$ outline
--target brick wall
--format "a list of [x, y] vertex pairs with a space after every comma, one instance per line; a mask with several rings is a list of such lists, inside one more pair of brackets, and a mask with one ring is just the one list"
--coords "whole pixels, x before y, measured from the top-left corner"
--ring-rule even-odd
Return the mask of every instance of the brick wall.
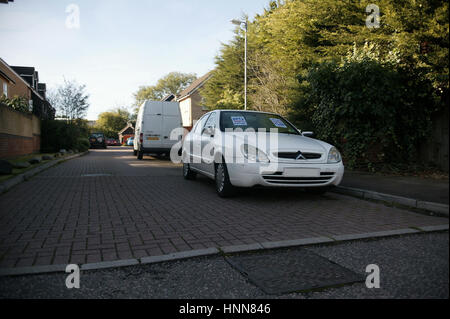
[[12, 158], [18, 156], [30, 154], [34, 153], [39, 152], [40, 146], [40, 136], [35, 136], [30, 138], [5, 134], [0, 133], [0, 158]]
[[0, 105], [0, 158], [8, 158], [35, 153], [40, 151], [40, 119], [34, 115], [26, 114], [16, 111], [6, 106]]

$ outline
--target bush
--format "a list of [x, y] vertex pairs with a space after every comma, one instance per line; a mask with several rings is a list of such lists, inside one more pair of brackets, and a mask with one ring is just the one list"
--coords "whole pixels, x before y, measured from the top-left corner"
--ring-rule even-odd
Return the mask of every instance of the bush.
[[0, 98], [0, 104], [3, 104], [15, 110], [25, 113], [31, 113], [28, 100], [24, 97], [16, 96], [12, 98], [7, 98], [3, 95], [1, 95]]
[[43, 120], [41, 126], [41, 152], [57, 152], [61, 149], [72, 150], [76, 149], [81, 150], [82, 145], [87, 145], [80, 139], [87, 139], [88, 133], [87, 127], [84, 121], [80, 120], [70, 122], [53, 120]]
[[81, 152], [85, 152], [89, 150], [90, 146], [90, 144], [89, 139], [85, 138], [78, 138], [77, 142], [77, 146], [76, 149]]
[[419, 71], [403, 70], [371, 60], [346, 62], [342, 65], [335, 63], [323, 63], [310, 70], [307, 80], [310, 84], [310, 95], [309, 100], [312, 104], [313, 110], [312, 120], [318, 137], [331, 143], [340, 148], [346, 161], [346, 165], [352, 168], [364, 168], [373, 169], [376, 164], [398, 162], [407, 163], [417, 160], [418, 143], [429, 134], [431, 126], [431, 115], [435, 108], [432, 86]]

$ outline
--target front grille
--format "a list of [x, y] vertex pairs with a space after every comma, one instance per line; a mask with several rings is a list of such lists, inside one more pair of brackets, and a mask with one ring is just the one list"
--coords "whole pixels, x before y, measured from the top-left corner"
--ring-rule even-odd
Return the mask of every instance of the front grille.
[[[281, 152], [277, 153], [274, 153], [275, 156], [279, 158], [286, 159], [291, 159], [295, 160], [299, 157], [300, 153], [301, 152]], [[305, 159], [306, 158], [308, 160], [316, 159], [320, 159], [322, 156], [322, 154], [318, 153], [301, 153]]]
[[278, 173], [271, 175], [264, 175], [263, 177], [266, 182], [273, 184], [297, 185], [309, 185], [326, 184], [334, 178], [335, 174], [331, 172], [327, 173], [322, 172], [320, 177], [289, 177], [283, 176]]

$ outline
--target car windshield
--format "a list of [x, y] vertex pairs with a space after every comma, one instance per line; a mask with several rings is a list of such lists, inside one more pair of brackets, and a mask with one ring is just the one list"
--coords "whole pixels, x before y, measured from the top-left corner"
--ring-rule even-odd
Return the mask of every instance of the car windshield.
[[278, 133], [287, 134], [300, 135], [300, 133], [287, 121], [279, 115], [263, 113], [251, 112], [229, 111], [221, 112], [220, 127], [221, 131], [224, 132], [228, 129], [241, 129], [243, 130], [252, 129], [256, 131], [261, 130], [265, 130], [269, 133], [271, 129], [278, 129]]
[[103, 134], [99, 133], [95, 133], [91, 135], [91, 137], [96, 138], [102, 138], [105, 136]]

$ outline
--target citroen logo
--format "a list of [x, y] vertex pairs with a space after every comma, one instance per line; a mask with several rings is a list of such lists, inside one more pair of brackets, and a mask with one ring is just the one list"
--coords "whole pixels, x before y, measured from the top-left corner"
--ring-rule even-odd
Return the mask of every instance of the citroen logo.
[[300, 150], [296, 155], [297, 155], [296, 160], [306, 160], [306, 158]]

